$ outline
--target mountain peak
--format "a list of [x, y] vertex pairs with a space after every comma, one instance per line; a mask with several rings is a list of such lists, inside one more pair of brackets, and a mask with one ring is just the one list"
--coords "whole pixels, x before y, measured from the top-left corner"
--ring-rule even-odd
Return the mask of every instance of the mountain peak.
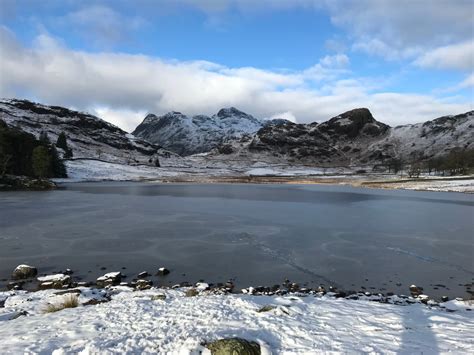
[[231, 107], [227, 108], [223, 108], [218, 111], [217, 116], [217, 117], [222, 118], [230, 117], [234, 116], [247, 117], [251, 117], [251, 116], [242, 111], [241, 111], [234, 107]]

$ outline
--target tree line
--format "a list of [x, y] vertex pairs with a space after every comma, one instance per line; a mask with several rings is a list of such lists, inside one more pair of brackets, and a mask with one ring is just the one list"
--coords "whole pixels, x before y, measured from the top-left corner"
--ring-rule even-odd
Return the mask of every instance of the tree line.
[[408, 160], [404, 160], [400, 158], [394, 158], [389, 161], [387, 165], [389, 172], [393, 172], [395, 174], [406, 170], [409, 177], [418, 177], [423, 172], [430, 174], [449, 176], [471, 174], [474, 170], [474, 149], [468, 149], [454, 148], [446, 155], [433, 158], [428, 158], [420, 157]]
[[67, 177], [66, 168], [58, 152], [57, 148], [61, 148], [64, 152], [64, 158], [72, 157], [72, 151], [67, 145], [67, 138], [63, 131], [59, 136], [57, 141], [54, 145], [50, 140], [46, 132], [41, 132], [38, 139], [33, 135], [15, 127], [10, 127], [2, 120], [0, 120], [0, 177], [7, 174], [14, 175], [18, 175], [41, 178]]

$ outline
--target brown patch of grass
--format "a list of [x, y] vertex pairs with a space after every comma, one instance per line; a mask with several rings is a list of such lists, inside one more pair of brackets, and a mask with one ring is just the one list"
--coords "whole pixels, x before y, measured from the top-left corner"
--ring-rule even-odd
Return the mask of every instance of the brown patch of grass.
[[49, 304], [45, 307], [44, 312], [45, 313], [52, 313], [68, 308], [74, 308], [78, 306], [79, 304], [78, 296], [70, 294], [63, 297], [63, 301], [59, 303], [53, 304]]

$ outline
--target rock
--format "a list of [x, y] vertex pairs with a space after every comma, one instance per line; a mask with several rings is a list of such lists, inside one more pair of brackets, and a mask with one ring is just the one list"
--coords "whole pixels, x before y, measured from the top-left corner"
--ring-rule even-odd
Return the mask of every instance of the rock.
[[10, 290], [21, 290], [24, 284], [24, 281], [12, 281], [7, 284], [7, 289]]
[[67, 268], [64, 273], [65, 275], [69, 275], [73, 274], [73, 273], [72, 269], [68, 268]]
[[69, 289], [71, 290], [66, 290], [60, 291], [53, 293], [56, 295], [75, 294], [79, 295], [81, 294], [81, 290], [75, 289]]
[[156, 294], [158, 295], [153, 295], [151, 296], [151, 300], [154, 301], [158, 300], [162, 301], [166, 299], [166, 295], [164, 294]]
[[87, 306], [91, 305], [95, 305], [108, 302], [112, 299], [110, 297], [106, 297], [101, 299], [93, 298], [83, 303], [82, 304], [82, 305]]
[[429, 300], [429, 296], [428, 295], [420, 294], [417, 298], [423, 303], [427, 304]]
[[121, 272], [109, 272], [111, 273], [107, 273], [102, 276], [98, 278], [97, 277], [96, 283], [98, 287], [103, 287], [120, 284], [122, 277], [122, 276]]
[[150, 289], [153, 283], [153, 282], [149, 280], [139, 279], [133, 284], [135, 288], [135, 289], [139, 290], [143, 290]]
[[251, 342], [244, 339], [238, 338], [228, 338], [226, 339], [222, 339], [206, 344], [206, 347], [210, 350], [212, 355], [261, 355], [260, 345], [255, 342]]
[[325, 286], [320, 285], [319, 287], [318, 285], [317, 292], [326, 293], [326, 291], [324, 287]]
[[442, 296], [442, 298], [441, 298], [443, 302], [445, 302], [449, 301], [449, 297], [447, 296]]
[[142, 278], [150, 276], [148, 272], [146, 271], [142, 271], [144, 272], [140, 272], [138, 275], [139, 278]]
[[271, 305], [266, 305], [262, 307], [257, 310], [258, 313], [267, 312], [272, 310], [276, 308], [275, 306]]
[[195, 286], [198, 291], [204, 291], [209, 289], [210, 288], [209, 284], [202, 282], [197, 282]]
[[66, 287], [69, 287], [71, 283], [71, 276], [67, 275], [60, 273], [61, 274], [45, 275], [47, 276], [38, 277], [37, 279], [40, 283], [39, 288], [42, 289], [58, 289]]
[[410, 291], [412, 295], [418, 295], [422, 294], [423, 288], [421, 287], [419, 287], [415, 285], [411, 285], [409, 288]]
[[164, 276], [169, 274], [170, 272], [169, 270], [164, 267], [162, 267], [158, 269], [157, 275], [160, 276]]
[[88, 287], [92, 286], [92, 282], [88, 282], [82, 281], [84, 282], [78, 282], [77, 285], [79, 287]]
[[27, 265], [25, 264], [21, 264], [16, 267], [12, 274], [12, 278], [15, 280], [25, 279], [32, 278], [36, 276], [38, 272], [36, 267]]

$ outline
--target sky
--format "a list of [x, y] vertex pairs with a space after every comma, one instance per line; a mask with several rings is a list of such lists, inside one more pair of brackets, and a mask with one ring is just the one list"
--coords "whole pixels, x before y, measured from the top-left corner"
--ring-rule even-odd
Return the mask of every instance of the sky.
[[178, 111], [189, 115], [202, 114], [212, 115], [223, 107], [233, 106], [260, 118], [282, 117], [299, 123], [321, 122], [353, 108], [368, 107], [376, 119], [393, 126], [429, 120], [441, 116], [474, 110], [474, 0], [156, 0], [41, 0], [0, 0], [0, 98], [23, 98], [47, 104], [64, 106], [94, 114], [131, 132], [148, 113], [163, 114], [170, 111]]

